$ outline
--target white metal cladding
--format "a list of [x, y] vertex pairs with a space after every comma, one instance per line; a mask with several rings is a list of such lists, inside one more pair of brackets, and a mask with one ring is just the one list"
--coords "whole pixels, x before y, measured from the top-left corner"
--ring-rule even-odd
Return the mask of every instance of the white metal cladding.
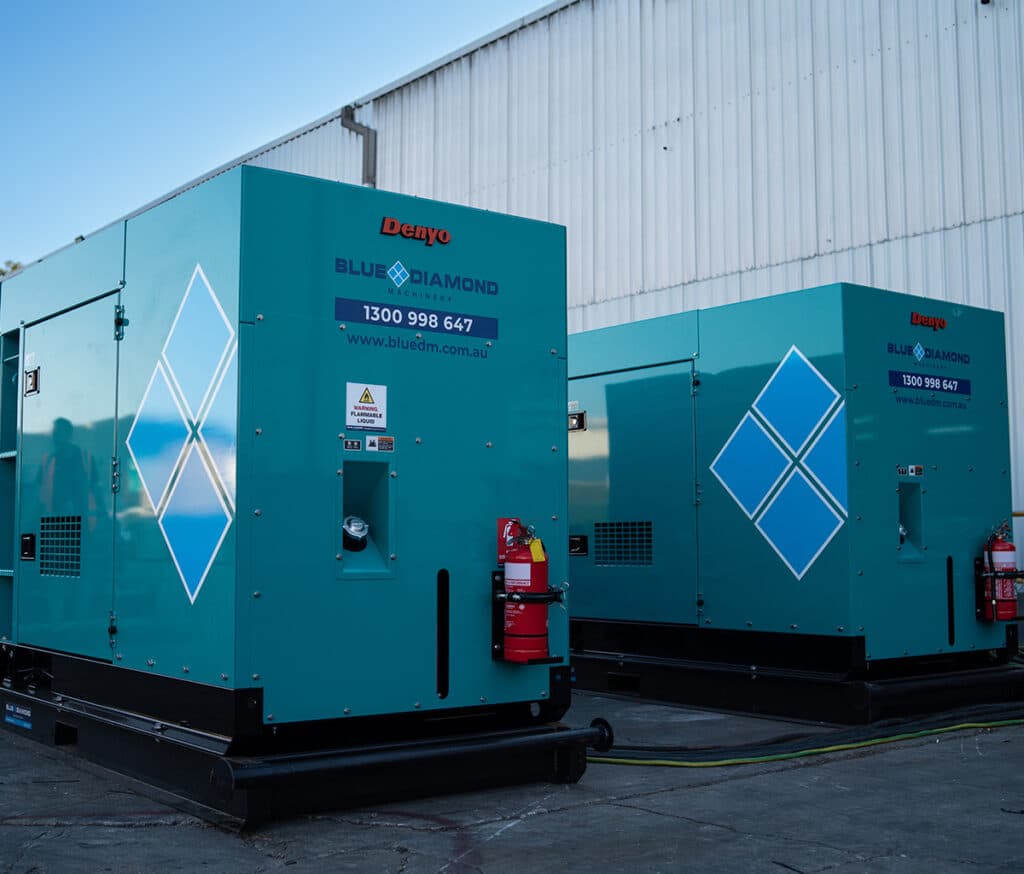
[[[357, 103], [357, 119], [379, 131], [378, 187], [559, 222], [568, 226], [569, 330], [580, 330], [840, 280], [847, 280], [1005, 310], [1007, 314], [1017, 510], [1024, 504], [1024, 355], [1014, 350], [1014, 338], [1024, 338], [1024, 129], [1024, 10], [1014, 0], [750, 0], [567, 0]], [[242, 161], [359, 183], [361, 141], [333, 117]]]

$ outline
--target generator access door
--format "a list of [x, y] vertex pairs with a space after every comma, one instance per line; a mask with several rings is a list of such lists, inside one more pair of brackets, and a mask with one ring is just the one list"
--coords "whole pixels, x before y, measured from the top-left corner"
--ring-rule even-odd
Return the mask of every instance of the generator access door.
[[693, 384], [693, 361], [680, 362], [584, 376], [569, 380], [569, 470], [571, 610], [573, 618], [680, 623], [695, 622], [697, 542]]
[[113, 493], [111, 486], [111, 462], [115, 438], [116, 343], [113, 336], [115, 294], [25, 328], [21, 374], [22, 408], [19, 521], [20, 553], [16, 568], [18, 640], [22, 643], [95, 658], [111, 659], [109, 629], [112, 604]]

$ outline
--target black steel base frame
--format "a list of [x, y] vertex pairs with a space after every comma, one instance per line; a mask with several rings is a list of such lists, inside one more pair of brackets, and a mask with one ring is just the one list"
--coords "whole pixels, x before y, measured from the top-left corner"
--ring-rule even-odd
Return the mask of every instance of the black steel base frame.
[[549, 700], [532, 709], [526, 704], [276, 726], [262, 725], [262, 698], [260, 689], [228, 690], [114, 668], [106, 663], [6, 644], [0, 648], [0, 725], [12, 732], [70, 752], [170, 793], [184, 808], [218, 822], [246, 825], [282, 816], [367, 803], [532, 781], [577, 782], [586, 769], [586, 747], [608, 748], [612, 730], [605, 724], [575, 730], [556, 722], [569, 706], [571, 672], [564, 666], [552, 667]]
[[1017, 625], [1008, 624], [1006, 648], [978, 653], [950, 654], [942, 657], [867, 661], [863, 637], [838, 637], [716, 630], [684, 625], [593, 620], [571, 620], [571, 654], [578, 688], [692, 705], [846, 724], [863, 724], [884, 718], [925, 714], [968, 705], [1024, 700], [1024, 668], [1006, 663], [1017, 651]]

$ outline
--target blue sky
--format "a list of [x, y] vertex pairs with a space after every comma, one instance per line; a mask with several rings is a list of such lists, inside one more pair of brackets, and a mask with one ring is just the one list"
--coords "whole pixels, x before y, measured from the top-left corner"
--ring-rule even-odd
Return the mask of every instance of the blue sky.
[[0, 97], [4, 119], [0, 135], [0, 265], [7, 258], [28, 263], [100, 227], [210, 169], [317, 118], [547, 4], [542, 0], [400, 0], [357, 2], [350, 0], [247, 0], [168, 0], [149, 2], [114, 0], [0, 0]]

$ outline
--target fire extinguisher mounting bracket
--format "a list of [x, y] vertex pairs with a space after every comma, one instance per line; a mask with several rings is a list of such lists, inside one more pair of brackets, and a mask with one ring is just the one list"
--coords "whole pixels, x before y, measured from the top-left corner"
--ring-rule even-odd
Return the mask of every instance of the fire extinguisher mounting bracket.
[[565, 594], [563, 590], [549, 588], [546, 593], [533, 593], [529, 592], [515, 593], [508, 593], [504, 591], [495, 593], [495, 599], [500, 602], [504, 602], [509, 601], [517, 603], [538, 604], [547, 604], [559, 602], [564, 602], [564, 596]]
[[[986, 622], [1001, 621], [1013, 621], [1020, 618], [1015, 608], [1016, 598], [1005, 613], [1001, 612], [1000, 603], [1008, 603], [998, 601], [994, 593], [994, 581], [1011, 579], [1024, 581], [1024, 570], [1017, 569], [1011, 570], [988, 570], [984, 558], [975, 558], [974, 566], [975, 574], [976, 613], [978, 619]], [[991, 564], [991, 553], [986, 553]], [[1013, 610], [1014, 616], [1009, 616], [1009, 610]]]
[[[505, 605], [508, 600], [523, 603], [549, 603], [564, 602], [565, 590], [549, 589], [547, 593], [515, 593], [510, 596], [505, 589], [505, 577], [504, 570], [500, 568], [491, 571], [492, 603], [492, 644], [491, 653], [493, 661], [507, 661], [504, 656], [504, 639]], [[527, 665], [560, 664], [565, 658], [561, 656], [552, 656], [545, 658], [540, 658], [515, 662], [515, 664]]]

